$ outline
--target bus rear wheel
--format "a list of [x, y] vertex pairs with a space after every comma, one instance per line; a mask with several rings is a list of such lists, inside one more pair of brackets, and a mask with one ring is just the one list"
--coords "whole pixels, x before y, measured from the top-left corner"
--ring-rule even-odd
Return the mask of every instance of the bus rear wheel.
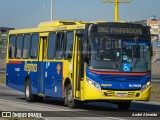
[[34, 96], [31, 92], [31, 84], [29, 79], [28, 79], [25, 84], [25, 100], [28, 102], [34, 102], [36, 99], [35, 94]]
[[77, 104], [76, 106], [76, 102], [73, 97], [73, 92], [71, 84], [70, 83], [67, 87], [66, 85], [65, 91], [66, 95], [65, 96], [65, 106], [67, 104], [69, 108], [76, 108]]
[[128, 102], [121, 102], [117, 103], [119, 110], [128, 110], [131, 104], [131, 101], [126, 101]]

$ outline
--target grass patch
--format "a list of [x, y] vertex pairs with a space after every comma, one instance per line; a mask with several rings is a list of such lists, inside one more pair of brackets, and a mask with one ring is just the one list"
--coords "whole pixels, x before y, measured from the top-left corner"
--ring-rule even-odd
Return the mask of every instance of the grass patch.
[[150, 101], [159, 102], [160, 102], [160, 84], [155, 84], [153, 83], [151, 87], [151, 97]]
[[0, 73], [0, 84], [5, 84], [6, 78], [6, 77], [5, 73]]

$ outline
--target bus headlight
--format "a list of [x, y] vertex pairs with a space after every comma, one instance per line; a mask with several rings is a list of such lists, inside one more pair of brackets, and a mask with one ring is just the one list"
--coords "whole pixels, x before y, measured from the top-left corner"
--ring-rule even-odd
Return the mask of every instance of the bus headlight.
[[87, 82], [95, 88], [99, 90], [100, 92], [101, 90], [100, 84], [94, 81], [89, 78], [87, 78]]
[[151, 82], [152, 81], [149, 81], [143, 85], [141, 89], [141, 93], [142, 92], [147, 88], [150, 86]]

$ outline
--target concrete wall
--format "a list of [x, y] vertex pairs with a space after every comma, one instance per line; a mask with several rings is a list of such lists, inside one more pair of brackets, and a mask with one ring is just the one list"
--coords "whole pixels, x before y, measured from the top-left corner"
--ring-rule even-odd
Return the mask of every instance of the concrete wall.
[[160, 62], [152, 62], [152, 73], [155, 74], [160, 74]]
[[6, 63], [5, 59], [0, 59], [0, 70], [5, 70], [6, 68], [6, 64], [5, 61]]

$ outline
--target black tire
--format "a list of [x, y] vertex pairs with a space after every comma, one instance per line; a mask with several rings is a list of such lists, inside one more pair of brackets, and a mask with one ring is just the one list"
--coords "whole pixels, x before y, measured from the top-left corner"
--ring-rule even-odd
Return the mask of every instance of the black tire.
[[28, 102], [35, 102], [36, 99], [35, 94], [34, 96], [31, 92], [31, 84], [29, 79], [28, 79], [25, 84], [25, 100]]
[[131, 101], [126, 101], [128, 102], [120, 102], [117, 104], [120, 111], [121, 110], [128, 110], [131, 104]]
[[79, 107], [83, 107], [84, 103], [85, 102], [77, 100], [75, 101], [77, 106]]
[[64, 105], [67, 106], [68, 106], [68, 102], [67, 93], [67, 87], [65, 87], [64, 92]]
[[72, 90], [73, 92], [72, 87], [70, 83], [67, 87], [66, 85], [66, 91], [65, 104], [67, 103], [68, 107], [71, 108], [76, 108], [77, 107], [76, 100], [75, 101], [73, 97], [73, 93]]
[[36, 97], [36, 102], [42, 102], [43, 101], [43, 97], [37, 96]]

